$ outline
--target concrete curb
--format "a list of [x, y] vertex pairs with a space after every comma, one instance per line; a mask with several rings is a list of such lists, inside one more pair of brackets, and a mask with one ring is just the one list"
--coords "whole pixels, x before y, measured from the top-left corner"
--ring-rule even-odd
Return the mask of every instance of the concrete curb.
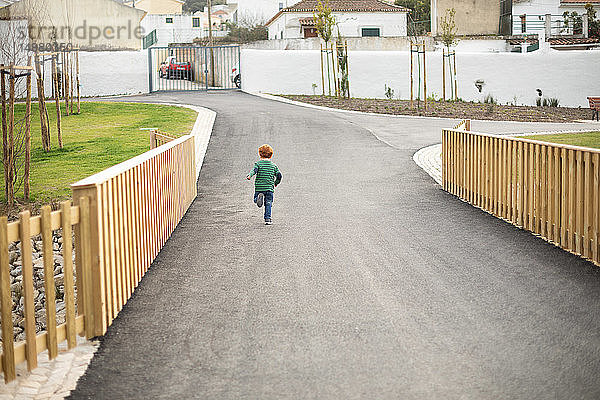
[[421, 149], [412, 156], [415, 163], [431, 176], [441, 187], [442, 183], [442, 170], [441, 159], [442, 145], [441, 144], [435, 144]]
[[206, 108], [192, 105], [168, 103], [146, 103], [149, 104], [159, 104], [187, 108], [196, 111], [198, 114], [196, 121], [190, 133], [195, 138], [196, 178], [198, 179], [199, 175], [207, 149], [211, 136], [217, 113]]

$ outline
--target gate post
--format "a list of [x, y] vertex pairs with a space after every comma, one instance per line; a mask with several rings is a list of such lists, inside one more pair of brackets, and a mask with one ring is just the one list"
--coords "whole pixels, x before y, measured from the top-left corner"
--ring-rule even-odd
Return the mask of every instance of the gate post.
[[78, 186], [72, 185], [73, 200], [74, 206], [80, 206], [80, 212], [82, 223], [75, 225], [75, 238], [77, 286], [78, 294], [78, 315], [84, 314], [85, 331], [88, 339], [95, 336], [102, 336], [106, 332], [107, 324], [105, 301], [103, 242], [102, 222], [100, 216], [103, 205], [101, 199], [99, 186], [95, 184], [84, 184]]

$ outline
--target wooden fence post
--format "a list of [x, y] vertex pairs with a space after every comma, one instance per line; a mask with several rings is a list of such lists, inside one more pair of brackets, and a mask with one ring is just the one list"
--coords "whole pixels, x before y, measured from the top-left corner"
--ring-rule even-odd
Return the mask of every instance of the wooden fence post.
[[2, 359], [2, 364], [5, 382], [7, 383], [16, 378], [14, 346], [13, 330], [12, 309], [13, 305], [10, 284], [10, 267], [8, 257], [8, 243], [7, 220], [5, 215], [0, 218], [0, 255], [0, 280], [1, 288], [0, 301], [2, 325], [2, 346], [3, 350]]
[[[79, 314], [83, 308], [85, 317], [86, 337], [102, 336], [106, 332], [107, 324], [105, 301], [104, 269], [102, 249], [102, 239], [99, 212], [102, 208], [99, 186], [93, 185], [72, 186], [74, 205], [80, 205], [81, 223], [77, 225], [75, 230], [76, 236], [77, 281], [78, 293], [83, 293], [82, 299], [78, 299], [79, 304], [78, 308]], [[83, 307], [80, 305], [83, 299]], [[83, 275], [83, 279], [78, 278]]]
[[150, 130], [150, 149], [152, 149], [156, 148], [156, 131], [154, 130]]

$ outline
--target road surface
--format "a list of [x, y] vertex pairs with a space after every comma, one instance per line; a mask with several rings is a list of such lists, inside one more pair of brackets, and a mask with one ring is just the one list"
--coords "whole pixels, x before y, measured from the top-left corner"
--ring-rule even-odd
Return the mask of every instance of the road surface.
[[[219, 113], [200, 176], [198, 197], [105, 337], [99, 350], [70, 398], [87, 399], [580, 399], [600, 399], [600, 268], [444, 193], [412, 160], [413, 153], [423, 146], [439, 142], [440, 128], [455, 123], [449, 120], [382, 117], [322, 111], [267, 100], [241, 93], [163, 93], [124, 99], [128, 101], [177, 102], [204, 106]], [[275, 195], [272, 226], [263, 225], [261, 211], [251, 203], [252, 185], [244, 179], [257, 157], [257, 147], [270, 142], [284, 178]], [[558, 125], [473, 122], [473, 129], [502, 133], [552, 129]]]

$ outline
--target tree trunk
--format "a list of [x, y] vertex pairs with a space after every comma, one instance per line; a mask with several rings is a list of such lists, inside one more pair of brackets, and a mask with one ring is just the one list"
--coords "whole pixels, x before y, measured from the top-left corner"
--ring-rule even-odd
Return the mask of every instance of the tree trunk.
[[[26, 84], [27, 86], [26, 109], [25, 131], [24, 135], [25, 149], [24, 172], [24, 178], [23, 182], [24, 192], [24, 199], [27, 203], [29, 201], [30, 193], [30, 165], [31, 139], [30, 135], [31, 123], [31, 99], [32, 95], [31, 84], [32, 79], [31, 78], [32, 71], [29, 71]], [[28, 61], [28, 66], [31, 66], [31, 56], [29, 56]]]
[[[6, 93], [6, 83], [5, 78], [4, 69], [0, 69], [1, 103], [2, 124], [2, 128], [3, 146], [2, 160], [4, 171], [5, 187], [4, 185], [5, 195], [6, 199], [8, 199], [8, 184], [6, 184], [8, 175], [8, 164], [7, 160], [8, 152], [8, 139], [7, 116]], [[1, 63], [0, 67], [5, 67]]]
[[70, 114], [74, 114], [73, 108], [74, 98], [74, 78], [73, 80], [74, 75], [73, 66], [73, 62], [74, 62], [72, 53], [69, 53], [70, 63], [69, 61], [70, 69]]
[[6, 161], [8, 166], [7, 169], [7, 175], [5, 179], [7, 187], [7, 204], [9, 209], [13, 207], [14, 203], [14, 114], [15, 92], [15, 70], [13, 65], [11, 65], [9, 79], [9, 105], [8, 128], [8, 135], [7, 154]]
[[70, 115], [69, 108], [69, 61], [67, 52], [63, 52], [62, 55], [63, 55], [62, 59], [63, 61], [62, 65], [62, 69], [64, 80], [64, 95], [66, 115]]
[[63, 148], [62, 140], [61, 123], [60, 97], [59, 80], [60, 78], [58, 74], [57, 67], [58, 53], [52, 57], [52, 71], [54, 79], [54, 86], [56, 95], [55, 100], [57, 119], [57, 133], [59, 145], [60, 148]]
[[77, 95], [77, 112], [79, 115], [81, 111], [80, 102], [80, 78], [79, 74], [80, 70], [79, 63], [79, 49], [76, 53], [76, 75]]
[[38, 107], [40, 115], [40, 121], [42, 145], [44, 151], [49, 152], [51, 148], [49, 128], [48, 119], [47, 109], [45, 101], [45, 97], [44, 78], [40, 64], [39, 56], [36, 52], [35, 57], [35, 68], [37, 76]]

